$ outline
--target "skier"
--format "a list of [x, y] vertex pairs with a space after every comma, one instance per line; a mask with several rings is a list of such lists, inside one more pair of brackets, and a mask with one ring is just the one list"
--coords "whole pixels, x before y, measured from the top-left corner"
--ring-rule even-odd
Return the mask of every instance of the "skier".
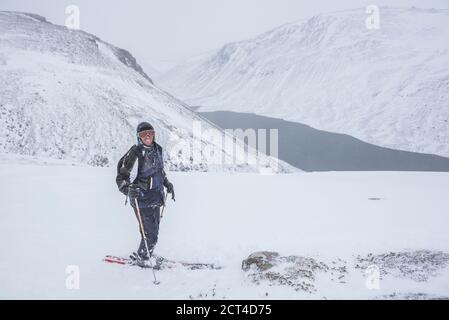
[[[137, 144], [131, 147], [127, 153], [120, 159], [117, 168], [117, 173], [116, 182], [120, 192], [126, 195], [138, 219], [138, 213], [135, 202], [136, 198], [138, 204], [150, 256], [148, 256], [146, 247], [142, 231], [140, 245], [136, 253], [130, 256], [139, 266], [146, 266], [146, 262], [152, 258], [152, 253], [157, 242], [158, 238], [161, 207], [165, 205], [164, 186], [167, 190], [167, 193], [171, 193], [173, 201], [175, 200], [173, 184], [169, 182], [165, 173], [162, 152], [162, 148], [155, 140], [155, 132], [153, 126], [146, 122], [141, 122], [137, 128]], [[130, 175], [135, 165], [137, 159], [137, 175], [131, 184], [130, 180]]]

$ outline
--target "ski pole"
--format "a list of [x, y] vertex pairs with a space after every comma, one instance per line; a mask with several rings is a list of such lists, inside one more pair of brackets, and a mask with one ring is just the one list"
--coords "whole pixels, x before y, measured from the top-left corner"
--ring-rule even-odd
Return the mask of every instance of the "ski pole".
[[161, 214], [161, 219], [163, 218], [163, 214], [166, 204], [168, 193], [165, 193], [164, 204], [162, 207]]
[[137, 212], [138, 216], [139, 223], [141, 231], [143, 237], [147, 252], [149, 261], [150, 263], [150, 267], [151, 267], [154, 279], [154, 281], [153, 283], [157, 285], [158, 284], [161, 282], [157, 281], [155, 273], [152, 262], [151, 261], [151, 257], [147, 241], [146, 235], [144, 229], [142, 220], [140, 212], [140, 207], [139, 209], [137, 198], [134, 198]]

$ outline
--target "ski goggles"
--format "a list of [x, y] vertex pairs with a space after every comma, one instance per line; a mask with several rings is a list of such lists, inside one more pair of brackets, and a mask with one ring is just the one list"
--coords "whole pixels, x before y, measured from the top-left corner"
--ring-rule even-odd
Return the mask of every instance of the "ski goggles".
[[150, 137], [154, 137], [155, 131], [153, 130], [146, 130], [139, 132], [138, 135], [140, 138]]

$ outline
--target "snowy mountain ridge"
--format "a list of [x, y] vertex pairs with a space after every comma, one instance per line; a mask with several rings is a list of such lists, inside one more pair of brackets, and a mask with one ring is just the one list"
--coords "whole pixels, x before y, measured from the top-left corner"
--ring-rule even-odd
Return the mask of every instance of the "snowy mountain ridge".
[[407, 9], [380, 7], [380, 29], [367, 29], [365, 22], [369, 15], [363, 8], [325, 14], [281, 26], [252, 39], [227, 44], [211, 55], [186, 61], [158, 78], [158, 83], [191, 105], [201, 106], [200, 111], [226, 110], [240, 112], [249, 112], [303, 123], [319, 129], [352, 135], [367, 142], [391, 148], [449, 156], [449, 150], [449, 67], [449, 43], [446, 38], [449, 27], [449, 10], [443, 10], [411, 8]]
[[[196, 144], [193, 129], [193, 123], [199, 123], [203, 130], [215, 129], [220, 131], [224, 139], [229, 138], [219, 129], [193, 112], [182, 102], [156, 86], [129, 52], [102, 41], [97, 37], [82, 31], [72, 30], [46, 22], [44, 18], [36, 15], [13, 12], [0, 12], [0, 120], [0, 152], [62, 159], [102, 166], [113, 164], [136, 142], [135, 129], [139, 122], [146, 121], [152, 123], [156, 130], [156, 139], [164, 148], [168, 168], [172, 170], [189, 170], [208, 171], [212, 170], [253, 171], [270, 168], [277, 172], [296, 171], [293, 167], [269, 157], [259, 156], [252, 151], [249, 156], [254, 162], [237, 164], [231, 162], [211, 163], [203, 150], [214, 148], [226, 160], [234, 155], [215, 141], [203, 139]], [[182, 148], [178, 151], [175, 146], [185, 144], [192, 152], [200, 155], [202, 159], [194, 159]], [[243, 144], [237, 141], [237, 149], [243, 148]]]

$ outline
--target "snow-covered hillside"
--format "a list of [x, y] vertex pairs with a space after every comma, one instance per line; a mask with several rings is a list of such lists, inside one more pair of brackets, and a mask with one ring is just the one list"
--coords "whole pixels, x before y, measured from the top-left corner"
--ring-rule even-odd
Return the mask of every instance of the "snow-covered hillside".
[[365, 22], [369, 16], [364, 9], [359, 9], [320, 15], [303, 21], [287, 24], [249, 40], [227, 44], [215, 53], [187, 61], [162, 76], [158, 82], [192, 106], [205, 106], [200, 111], [225, 110], [255, 113], [304, 123], [319, 129], [349, 134], [368, 142], [391, 148], [449, 156], [449, 43], [448, 38], [449, 10], [399, 9], [380, 7], [380, 29], [367, 29]]
[[[165, 148], [168, 167], [172, 169], [205, 171], [214, 169], [257, 170], [257, 165], [234, 165], [231, 161], [212, 164], [206, 160], [173, 153], [171, 148], [181, 145], [191, 145], [194, 154], [207, 155], [203, 152], [207, 147], [217, 146], [219, 154], [226, 160], [233, 155], [215, 141], [204, 139], [199, 143], [193, 143], [193, 121], [199, 121], [203, 131], [214, 126], [188, 109], [185, 104], [155, 86], [130, 53], [107, 43], [93, 35], [80, 31], [72, 30], [46, 22], [44, 18], [36, 15], [12, 12], [0, 12], [0, 152], [40, 156], [71, 160], [96, 165], [112, 164], [135, 143], [135, 128], [140, 121], [147, 121], [153, 124], [157, 132], [156, 138]], [[278, 165], [281, 171], [292, 169], [282, 162]], [[273, 168], [273, 158], [262, 162]]]
[[[155, 253], [173, 260], [215, 263], [220, 270], [189, 270], [179, 267], [157, 271], [160, 286], [153, 285], [151, 271], [103, 263], [102, 258], [107, 254], [126, 256], [137, 248], [140, 236], [137, 221], [129, 206], [124, 207], [124, 197], [118, 192], [114, 183], [115, 169], [41, 161], [20, 156], [20, 160], [9, 157], [6, 162], [0, 161], [0, 193], [5, 200], [0, 205], [0, 299], [29, 298], [87, 299], [91, 298], [156, 299], [285, 299], [388, 298], [428, 298], [449, 296], [449, 235], [447, 231], [449, 199], [445, 195], [449, 187], [449, 173], [384, 172], [298, 173], [286, 175], [275, 175], [208, 173], [168, 173], [175, 186], [177, 202], [169, 201], [161, 221], [159, 241]], [[290, 274], [282, 264], [270, 269], [270, 279], [265, 279], [255, 270], [242, 270], [242, 260], [252, 253], [265, 250], [275, 251], [288, 258], [283, 260], [287, 267], [301, 268], [299, 275]], [[366, 287], [367, 277], [363, 268], [376, 264], [381, 275], [379, 287]], [[79, 271], [79, 289], [70, 285], [74, 270]], [[290, 281], [277, 283], [278, 273], [287, 272]]]

